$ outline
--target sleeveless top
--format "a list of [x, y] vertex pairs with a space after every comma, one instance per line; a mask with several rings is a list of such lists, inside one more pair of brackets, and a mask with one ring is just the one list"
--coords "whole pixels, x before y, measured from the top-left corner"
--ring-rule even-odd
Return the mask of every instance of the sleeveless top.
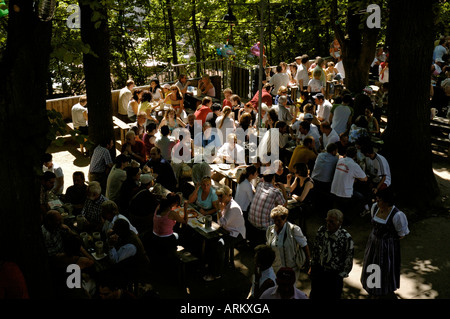
[[[301, 196], [307, 182], [311, 182], [314, 186], [314, 182], [311, 177], [307, 177], [304, 182], [303, 184], [304, 185], [300, 187], [300, 186], [298, 183], [292, 194], [299, 196]], [[311, 202], [312, 197], [311, 192], [313, 191], [310, 189], [307, 195], [303, 201], [303, 203], [307, 203]]]
[[175, 109], [176, 109], [180, 108], [181, 100], [172, 100], [172, 98], [169, 98], [168, 100], [168, 104], [169, 104]]
[[[131, 103], [136, 102], [133, 98], [133, 100], [129, 101], [127, 109], [127, 113], [128, 117], [131, 117], [136, 115], [138, 115], [134, 113]], [[139, 107], [140, 107], [138, 103], [138, 109], [139, 111]]]
[[169, 212], [164, 215], [158, 215], [155, 210], [153, 221], [153, 232], [156, 236], [163, 237], [167, 237], [173, 234], [173, 227], [175, 226], [176, 222], [177, 221], [168, 218]]

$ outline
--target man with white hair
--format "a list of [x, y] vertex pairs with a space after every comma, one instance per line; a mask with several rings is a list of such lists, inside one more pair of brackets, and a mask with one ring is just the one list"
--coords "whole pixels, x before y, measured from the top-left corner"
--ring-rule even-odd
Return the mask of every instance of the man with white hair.
[[291, 124], [293, 120], [293, 116], [292, 115], [287, 107], [287, 100], [288, 102], [287, 96], [283, 95], [280, 95], [278, 99], [278, 120], [281, 121], [288, 123], [286, 124]]
[[87, 189], [87, 196], [86, 201], [82, 210], [81, 215], [87, 220], [88, 228], [93, 231], [99, 231], [102, 225], [101, 212], [101, 207], [102, 203], [108, 199], [102, 194], [102, 190], [99, 182], [95, 181], [91, 181], [93, 182], [89, 182]]

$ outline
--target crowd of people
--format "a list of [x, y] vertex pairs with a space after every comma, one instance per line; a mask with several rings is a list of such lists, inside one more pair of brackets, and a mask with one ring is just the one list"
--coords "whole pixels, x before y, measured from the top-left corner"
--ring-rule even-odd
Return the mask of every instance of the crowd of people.
[[[77, 234], [64, 225], [60, 207], [49, 205], [57, 199], [74, 214], [84, 216], [87, 231], [100, 232], [110, 248], [106, 255], [117, 269], [137, 272], [144, 283], [151, 283], [150, 264], [172, 259], [179, 244], [188, 247], [192, 236], [182, 230], [187, 221], [187, 207], [193, 203], [202, 215], [211, 215], [228, 233], [219, 240], [206, 244], [207, 262], [204, 281], [218, 280], [223, 273], [224, 260], [229, 247], [243, 242], [254, 251], [255, 261], [250, 298], [295, 299], [341, 298], [344, 280], [352, 270], [354, 250], [352, 236], [343, 228], [354, 220], [369, 215], [373, 228], [366, 245], [361, 283], [371, 297], [391, 296], [399, 287], [400, 261], [400, 239], [409, 233], [407, 217], [395, 205], [389, 162], [382, 153], [382, 115], [386, 112], [389, 83], [388, 51], [378, 47], [371, 69], [371, 76], [376, 82], [359, 93], [336, 88], [344, 83], [345, 75], [339, 45], [334, 42], [330, 48], [331, 60], [317, 57], [312, 64], [307, 55], [298, 56], [293, 63], [280, 62], [273, 74], [270, 67], [263, 74], [263, 83], [253, 80], [251, 97], [239, 97], [229, 88], [224, 89], [222, 102], [217, 102], [215, 89], [208, 76], [203, 76], [198, 85], [200, 96], [194, 97], [188, 89], [190, 83], [185, 74], [181, 74], [176, 83], [160, 85], [158, 79], [152, 79], [147, 90], [138, 89], [132, 80], [120, 91], [117, 114], [131, 126], [118, 156], [112, 157], [113, 137], [103, 141], [91, 152], [88, 178], [81, 172], [73, 173], [73, 183], [64, 194], [64, 174], [48, 153], [44, 158], [41, 197], [42, 230], [52, 265], [57, 269], [69, 263], [77, 263], [91, 280], [94, 261]], [[441, 86], [448, 96], [448, 50], [449, 38], [439, 41], [434, 53], [431, 77], [435, 86]], [[97, 290], [89, 297], [98, 298], [131, 296], [120, 290], [110, 275], [97, 278]], [[209, 165], [220, 163], [238, 169], [235, 188], [227, 186]], [[87, 130], [87, 99], [82, 97], [72, 110], [74, 125], [81, 130]], [[322, 215], [327, 223], [318, 229], [313, 241], [305, 235], [310, 214]], [[311, 276], [311, 292], [309, 296], [293, 286], [302, 271]], [[378, 264], [383, 274], [379, 285], [370, 284], [368, 266]], [[177, 213], [179, 208], [185, 211], [184, 218]], [[109, 287], [104, 278], [110, 278]], [[262, 98], [259, 102], [259, 86]]]

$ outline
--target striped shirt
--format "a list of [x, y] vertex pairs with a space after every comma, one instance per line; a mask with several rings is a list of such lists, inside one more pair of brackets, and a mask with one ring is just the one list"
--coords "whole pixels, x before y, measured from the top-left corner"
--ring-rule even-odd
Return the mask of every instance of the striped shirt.
[[104, 173], [109, 165], [113, 163], [110, 153], [108, 149], [100, 145], [98, 145], [94, 150], [92, 155], [89, 169], [89, 173]]
[[270, 213], [272, 209], [278, 205], [284, 205], [286, 201], [285, 200], [282, 192], [271, 183], [266, 182], [262, 182], [258, 184], [258, 185], [250, 207], [248, 219], [253, 226], [263, 229], [267, 229], [273, 223], [270, 217]]
[[44, 241], [45, 246], [47, 250], [49, 256], [54, 256], [60, 253], [64, 253], [64, 249], [62, 237], [62, 230], [59, 229], [54, 232], [50, 232], [46, 229], [44, 225], [41, 225], [41, 230], [43, 235]]

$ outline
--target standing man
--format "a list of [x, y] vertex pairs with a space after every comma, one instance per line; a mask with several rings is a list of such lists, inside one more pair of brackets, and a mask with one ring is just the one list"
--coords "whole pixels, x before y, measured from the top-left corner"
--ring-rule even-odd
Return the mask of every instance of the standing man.
[[352, 121], [353, 109], [349, 106], [352, 101], [351, 95], [347, 94], [342, 99], [342, 104], [335, 104], [330, 111], [330, 115], [329, 119], [331, 126], [336, 132], [339, 135], [344, 132], [349, 128]]
[[280, 87], [283, 86], [287, 88], [289, 84], [290, 79], [286, 69], [287, 68], [287, 64], [285, 62], [281, 62], [276, 68], [277, 73], [272, 76], [269, 81], [269, 83], [274, 87], [271, 91], [272, 96], [276, 96]]
[[365, 183], [368, 179], [365, 173], [355, 160], [357, 156], [357, 150], [354, 146], [350, 146], [347, 150], [345, 157], [339, 159], [337, 163], [331, 187], [331, 193], [335, 195], [335, 207], [346, 213], [355, 207], [360, 208], [357, 206], [364, 206], [365, 199], [361, 193], [354, 191], [354, 184], [356, 179]]
[[257, 185], [255, 194], [249, 210], [248, 220], [249, 222], [247, 230], [249, 233], [249, 240], [254, 242], [255, 245], [265, 243], [266, 239], [266, 231], [269, 226], [273, 224], [273, 220], [270, 218], [270, 214], [273, 208], [279, 205], [286, 205], [287, 201], [287, 195], [283, 184], [275, 182], [275, 174], [269, 171], [265, 171], [263, 178], [263, 181]]
[[308, 85], [310, 79], [308, 73], [308, 69], [306, 65], [307, 62], [308, 64], [309, 56], [305, 54], [300, 57], [297, 57], [296, 60], [297, 64], [299, 61], [300, 63], [298, 66], [296, 77], [298, 81], [299, 85], [299, 90], [304, 91], [308, 90], [307, 89]]
[[114, 163], [111, 157], [110, 151], [113, 147], [114, 143], [113, 139], [107, 138], [99, 143], [99, 144], [94, 150], [91, 159], [89, 169], [88, 178], [89, 182], [96, 181], [100, 182], [102, 193], [105, 194], [106, 190], [106, 186], [107, 178], [108, 174]]
[[128, 104], [132, 97], [132, 93], [135, 86], [135, 84], [133, 80], [128, 80], [125, 87], [120, 90], [118, 102], [118, 116], [122, 121], [129, 122], [127, 110], [128, 108]]
[[317, 107], [317, 118], [320, 122], [329, 121], [330, 112], [332, 107], [332, 105], [329, 101], [325, 99], [325, 96], [321, 93], [317, 93], [313, 98]]
[[87, 97], [82, 95], [79, 99], [79, 103], [78, 103], [74, 105], [73, 106], [71, 110], [72, 120], [74, 128], [75, 129], [79, 130], [83, 135], [88, 135], [88, 111], [86, 106], [87, 104]]
[[308, 273], [311, 277], [311, 288], [310, 299], [325, 300], [341, 298], [343, 287], [343, 279], [348, 276], [353, 266], [354, 243], [351, 236], [345, 229], [341, 228], [343, 220], [343, 213], [335, 208], [327, 212], [326, 222], [326, 226], [324, 225], [319, 228], [316, 235], [312, 252], [311, 268]]

